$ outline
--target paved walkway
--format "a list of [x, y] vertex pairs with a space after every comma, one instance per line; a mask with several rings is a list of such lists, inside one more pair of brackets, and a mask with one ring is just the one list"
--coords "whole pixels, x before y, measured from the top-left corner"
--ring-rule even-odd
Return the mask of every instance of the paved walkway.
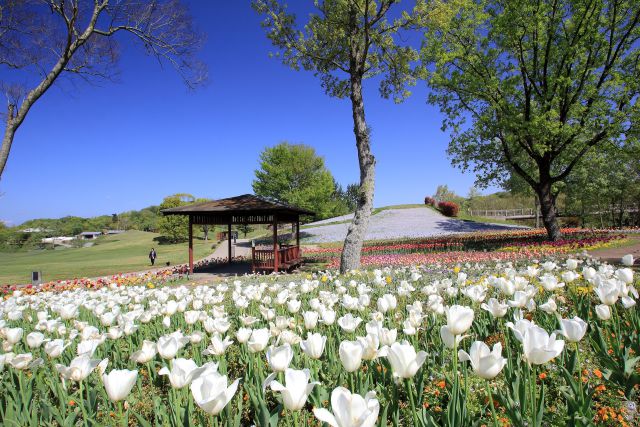
[[[428, 237], [442, 235], [483, 231], [495, 231], [522, 228], [522, 226], [475, 222], [446, 217], [431, 209], [425, 208], [392, 209], [384, 210], [371, 217], [365, 240], [374, 240]], [[317, 243], [343, 241], [345, 237], [350, 223], [333, 224], [301, 229], [301, 237], [304, 243]], [[345, 216], [322, 221], [313, 225], [350, 218]]]
[[640, 235], [632, 234], [627, 238], [630, 240], [629, 244], [619, 247], [604, 248], [590, 251], [587, 252], [594, 257], [611, 264], [620, 264], [622, 256], [629, 254], [632, 254], [635, 260], [634, 268], [640, 268]]

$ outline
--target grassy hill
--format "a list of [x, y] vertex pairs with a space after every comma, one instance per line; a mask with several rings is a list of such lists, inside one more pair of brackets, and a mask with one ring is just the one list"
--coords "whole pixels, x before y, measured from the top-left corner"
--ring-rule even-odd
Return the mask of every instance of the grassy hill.
[[[168, 260], [173, 265], [188, 262], [187, 243], [160, 245], [153, 240], [159, 234], [147, 232], [132, 230], [122, 234], [101, 237], [93, 247], [47, 250], [37, 250], [25, 252], [4, 253], [0, 252], [0, 284], [26, 283], [30, 281], [30, 271], [41, 271], [45, 281], [83, 277], [92, 277], [144, 270], [150, 267], [148, 253], [151, 247], [155, 247], [158, 255], [155, 266], [163, 266]], [[212, 252], [212, 245], [215, 245], [215, 241], [194, 240], [194, 259], [199, 259]]]

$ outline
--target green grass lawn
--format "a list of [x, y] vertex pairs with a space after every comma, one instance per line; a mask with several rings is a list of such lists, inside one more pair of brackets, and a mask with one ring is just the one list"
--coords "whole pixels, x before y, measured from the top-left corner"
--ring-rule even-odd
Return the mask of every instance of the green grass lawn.
[[[94, 246], [85, 248], [76, 248], [8, 253], [0, 253], [0, 284], [26, 283], [30, 282], [30, 271], [41, 271], [45, 281], [83, 277], [92, 277], [144, 270], [150, 267], [148, 256], [151, 247], [155, 247], [158, 256], [155, 266], [164, 266], [167, 261], [173, 265], [188, 262], [188, 243], [161, 245], [153, 240], [158, 234], [132, 230], [122, 234], [107, 236], [99, 239]], [[198, 260], [211, 253], [216, 242], [211, 240], [206, 242], [198, 239], [194, 241], [194, 258]]]

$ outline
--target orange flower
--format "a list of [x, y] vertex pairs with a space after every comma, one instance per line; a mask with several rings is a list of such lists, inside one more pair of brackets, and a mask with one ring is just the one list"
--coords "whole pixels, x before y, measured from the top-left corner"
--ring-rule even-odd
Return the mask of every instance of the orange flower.
[[601, 371], [597, 368], [593, 371], [593, 373], [597, 378], [601, 379], [603, 375]]
[[543, 372], [544, 373], [540, 373], [539, 375], [539, 379], [542, 380], [546, 379], [547, 378], [547, 374]]
[[442, 389], [444, 389], [446, 385], [446, 382], [443, 380], [442, 380], [437, 383], [436, 382], [436, 386]]

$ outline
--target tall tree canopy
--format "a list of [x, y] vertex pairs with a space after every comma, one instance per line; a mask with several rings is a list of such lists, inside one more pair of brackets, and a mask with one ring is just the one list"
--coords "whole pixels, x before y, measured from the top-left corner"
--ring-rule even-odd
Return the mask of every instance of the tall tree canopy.
[[185, 6], [180, 0], [93, 0], [3, 0], [0, 4], [0, 67], [6, 79], [0, 80], [0, 88], [7, 101], [7, 109], [4, 115], [5, 128], [0, 149], [0, 179], [4, 170], [16, 132], [37, 100], [46, 93], [61, 76], [73, 76], [91, 81], [113, 79], [116, 75], [116, 66], [118, 58], [118, 43], [125, 38], [115, 38], [116, 34], [126, 34], [143, 45], [149, 54], [161, 61], [171, 63], [188, 85], [193, 87], [206, 79], [206, 69], [194, 56], [202, 37], [193, 29], [191, 18]]
[[301, 144], [291, 144], [284, 142], [272, 147], [267, 148], [261, 153], [259, 169], [255, 170], [255, 178], [252, 185], [255, 194], [313, 211], [321, 219], [346, 213], [346, 207], [341, 211], [342, 201], [337, 197], [335, 180], [330, 172], [326, 167], [323, 158], [317, 155], [312, 147]]
[[412, 29], [420, 22], [417, 11], [422, 9], [423, 0], [417, 0], [413, 11], [401, 9], [397, 6], [400, 0], [319, 0], [313, 2], [315, 8], [302, 27], [298, 25], [295, 15], [287, 12], [286, 5], [277, 0], [253, 0], [254, 8], [265, 17], [264, 24], [269, 38], [278, 50], [283, 62], [295, 70], [303, 69], [312, 72], [321, 80], [323, 88], [328, 95], [340, 98], [350, 98], [360, 173], [359, 192], [354, 219], [348, 230], [342, 253], [340, 270], [344, 272], [359, 267], [361, 250], [373, 206], [375, 159], [370, 147], [370, 134], [365, 115], [365, 107], [362, 90], [364, 80], [376, 76], [380, 78], [380, 94], [386, 98], [392, 97], [398, 103], [409, 95], [407, 85], [415, 84], [419, 70], [413, 67], [413, 62], [418, 59], [418, 54], [403, 37], [405, 32]]
[[422, 56], [431, 69], [428, 80], [432, 90], [428, 101], [438, 105], [446, 115], [444, 125], [453, 131], [448, 151], [454, 164], [477, 172], [479, 184], [504, 181], [512, 173], [521, 176], [538, 196], [545, 226], [550, 239], [558, 239], [561, 235], [556, 216], [555, 202], [557, 184], [565, 180], [585, 155], [608, 141], [616, 142], [627, 137], [632, 124], [638, 116], [640, 11], [640, 2], [633, 0], [477, 0], [435, 0], [429, 12], [427, 24], [429, 29], [424, 40]]

